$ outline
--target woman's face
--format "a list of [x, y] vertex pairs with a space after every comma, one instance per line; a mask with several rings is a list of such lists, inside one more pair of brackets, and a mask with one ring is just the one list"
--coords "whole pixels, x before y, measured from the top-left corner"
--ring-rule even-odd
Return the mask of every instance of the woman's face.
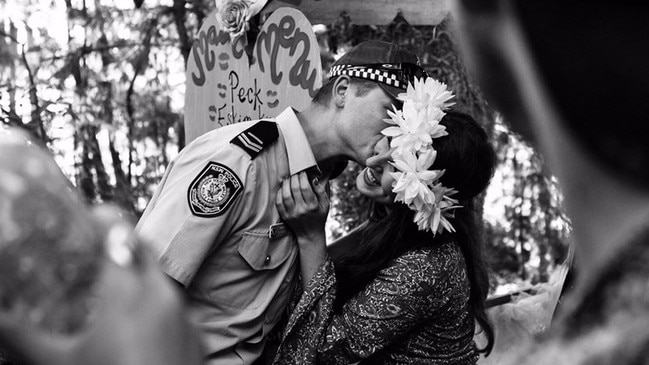
[[392, 191], [392, 185], [395, 179], [388, 173], [395, 171], [394, 167], [389, 163], [391, 158], [391, 152], [387, 138], [384, 138], [376, 144], [375, 151], [375, 155], [366, 160], [366, 168], [362, 170], [357, 177], [356, 182], [357, 189], [364, 195], [372, 199], [377, 202], [384, 204], [393, 204], [395, 195]]

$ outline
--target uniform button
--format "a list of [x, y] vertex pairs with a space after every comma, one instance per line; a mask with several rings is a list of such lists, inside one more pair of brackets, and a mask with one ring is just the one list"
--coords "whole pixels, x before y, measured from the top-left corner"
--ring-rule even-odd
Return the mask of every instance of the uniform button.
[[266, 256], [265, 260], [265, 264], [268, 264], [270, 262], [271, 258], [270, 254], [269, 256]]

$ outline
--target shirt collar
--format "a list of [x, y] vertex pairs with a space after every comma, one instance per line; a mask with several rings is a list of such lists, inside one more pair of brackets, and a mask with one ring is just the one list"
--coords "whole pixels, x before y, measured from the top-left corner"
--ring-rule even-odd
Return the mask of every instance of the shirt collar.
[[277, 116], [276, 120], [284, 139], [288, 157], [289, 169], [290, 175], [296, 174], [302, 171], [317, 165], [315, 158], [308, 140], [304, 131], [293, 109], [290, 107]]

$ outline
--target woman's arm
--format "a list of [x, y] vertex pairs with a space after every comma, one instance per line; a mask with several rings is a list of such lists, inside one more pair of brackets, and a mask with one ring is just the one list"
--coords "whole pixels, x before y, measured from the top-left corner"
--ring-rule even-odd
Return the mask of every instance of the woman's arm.
[[276, 205], [281, 217], [289, 226], [294, 233], [298, 243], [300, 255], [300, 265], [303, 289], [306, 290], [309, 282], [317, 270], [324, 262], [326, 258], [326, 243], [325, 224], [329, 208], [329, 200], [326, 190], [327, 181], [319, 181], [314, 178], [313, 189], [309, 182], [306, 172], [302, 172], [284, 181], [276, 196]]

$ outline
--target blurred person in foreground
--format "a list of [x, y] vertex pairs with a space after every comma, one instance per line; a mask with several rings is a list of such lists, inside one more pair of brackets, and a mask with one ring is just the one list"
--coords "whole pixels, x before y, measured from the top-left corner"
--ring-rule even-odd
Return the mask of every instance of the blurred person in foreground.
[[[452, 95], [443, 84], [431, 78], [417, 81], [398, 97], [403, 103], [402, 110], [395, 107], [383, 133], [386, 137], [375, 147], [375, 154], [366, 161], [367, 166], [356, 178], [356, 189], [374, 201], [369, 220], [348, 235], [327, 247], [324, 228], [328, 207], [328, 198], [323, 186], [312, 189], [305, 176], [294, 177], [284, 182], [277, 196], [278, 211], [296, 235], [300, 250], [302, 294], [292, 313], [274, 364], [345, 364], [357, 362], [364, 364], [475, 364], [481, 352], [488, 354], [493, 344], [493, 332], [485, 311], [485, 301], [489, 285], [480, 220], [474, 208], [474, 198], [486, 189], [494, 170], [495, 154], [485, 132], [470, 115], [445, 110], [452, 104]], [[476, 328], [486, 333], [487, 343], [482, 349], [473, 342]]]
[[161, 272], [155, 258], [138, 243], [132, 232], [132, 227], [115, 207], [99, 206], [92, 209], [84, 205], [49, 153], [20, 130], [0, 128], [0, 348], [11, 356], [5, 362], [55, 365], [90, 364], [190, 365], [200, 363], [201, 355], [197, 333], [186, 318], [185, 306], [178, 291]]
[[523, 348], [516, 349], [515, 364], [649, 364], [649, 195], [649, 103], [645, 100], [649, 92], [649, 49], [646, 38], [649, 33], [649, 8], [645, 3], [529, 0], [463, 0], [452, 2], [452, 12], [457, 23], [460, 44], [467, 64], [490, 102], [501, 112], [512, 127], [540, 150], [561, 185], [574, 231], [576, 268], [574, 284], [567, 294], [550, 331]]

